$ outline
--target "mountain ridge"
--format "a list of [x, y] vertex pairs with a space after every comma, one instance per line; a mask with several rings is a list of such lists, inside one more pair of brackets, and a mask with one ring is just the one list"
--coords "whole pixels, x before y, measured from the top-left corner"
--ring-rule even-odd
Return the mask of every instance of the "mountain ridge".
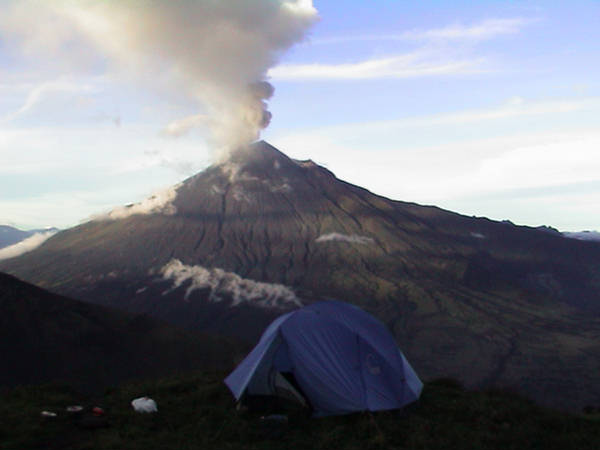
[[128, 379], [171, 374], [184, 370], [203, 369], [208, 367], [225, 369], [232, 365], [232, 355], [237, 351], [232, 341], [180, 330], [145, 316], [128, 314], [114, 309], [82, 302], [51, 293], [6, 274], [0, 273], [0, 350], [4, 369], [0, 374], [0, 386], [11, 386], [36, 383], [63, 382], [85, 391], [98, 391], [113, 384]]
[[0, 225], [0, 249], [17, 243], [30, 236], [32, 236], [30, 232], [17, 229], [8, 225]]

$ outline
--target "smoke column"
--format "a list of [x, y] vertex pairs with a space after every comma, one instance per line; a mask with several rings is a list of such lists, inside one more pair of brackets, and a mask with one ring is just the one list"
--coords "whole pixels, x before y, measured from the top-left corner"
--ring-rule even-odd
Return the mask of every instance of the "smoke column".
[[[248, 143], [258, 138], [262, 128], [268, 126], [271, 116], [266, 103], [273, 93], [273, 87], [266, 81], [266, 73], [290, 47], [303, 39], [308, 29], [318, 18], [311, 0], [88, 0], [60, 0], [46, 1], [22, 0], [13, 2], [12, 12], [0, 20], [0, 25], [6, 31], [20, 36], [27, 51], [34, 50], [71, 60], [86, 57], [85, 51], [73, 52], [74, 43], [83, 42], [104, 57], [108, 72], [130, 77], [134, 82], [165, 87], [179, 95], [184, 94], [198, 103], [198, 114], [181, 118], [164, 127], [163, 134], [179, 136], [196, 127], [206, 127], [210, 132], [209, 140], [214, 148], [228, 149]], [[52, 36], [51, 47], [46, 36]]]

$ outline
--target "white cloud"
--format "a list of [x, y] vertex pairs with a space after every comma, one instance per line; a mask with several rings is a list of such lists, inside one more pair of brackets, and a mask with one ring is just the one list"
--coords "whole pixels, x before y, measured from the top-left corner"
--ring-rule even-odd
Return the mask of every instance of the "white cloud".
[[0, 223], [15, 222], [26, 228], [40, 228], [46, 226], [55, 226], [62, 228], [74, 225], [100, 211], [107, 211], [115, 206], [141, 201], [156, 189], [173, 185], [209, 164], [210, 155], [204, 142], [199, 139], [185, 139], [166, 141], [158, 136], [153, 126], [128, 125], [118, 130], [111, 124], [107, 123], [99, 129], [94, 126], [43, 127], [0, 129], [0, 217]]
[[209, 300], [215, 302], [220, 302], [225, 297], [232, 299], [232, 306], [236, 306], [244, 302], [257, 306], [269, 308], [280, 308], [302, 306], [301, 302], [290, 288], [280, 284], [265, 283], [243, 278], [232, 272], [227, 272], [219, 268], [207, 268], [197, 265], [192, 266], [186, 265], [174, 258], [159, 271], [165, 280], [174, 280], [173, 289], [177, 289], [185, 283], [191, 283], [186, 290], [185, 299], [195, 290], [202, 289], [210, 289]]
[[[430, 171], [437, 166], [436, 160], [442, 162], [441, 166], [448, 168], [460, 163], [464, 164], [480, 158], [482, 154], [495, 155], [516, 147], [569, 141], [585, 135], [595, 135], [595, 129], [584, 129], [575, 118], [600, 112], [600, 101], [599, 97], [534, 101], [527, 101], [518, 97], [513, 97], [501, 105], [487, 108], [448, 112], [434, 115], [417, 116], [386, 120], [353, 123], [301, 130], [272, 137], [273, 143], [297, 159], [320, 158], [319, 162], [326, 161], [323, 156], [343, 156], [342, 160], [360, 159], [375, 165], [378, 161], [364, 156], [374, 149], [381, 160], [392, 158], [403, 165], [424, 163]], [[522, 123], [534, 124], [533, 118], [545, 125], [546, 131], [530, 132], [528, 128], [518, 127]], [[455, 158], [455, 165], [446, 166], [446, 158]], [[574, 132], [567, 124], [571, 123], [579, 125]], [[458, 137], [462, 130], [468, 139]], [[433, 142], [444, 142], [438, 145], [430, 145], [434, 136]], [[478, 134], [480, 129], [485, 129], [486, 133]], [[525, 123], [521, 118], [531, 118]], [[562, 125], [557, 127], [546, 123]]]
[[472, 52], [472, 44], [504, 35], [517, 34], [527, 25], [538, 20], [517, 17], [488, 19], [472, 25], [455, 24], [440, 28], [421, 31], [414, 30], [396, 34], [389, 34], [335, 37], [316, 40], [315, 44], [361, 41], [398, 41], [417, 42], [419, 46], [412, 52], [367, 58], [359, 61], [329, 64], [320, 63], [300, 64], [285, 64], [271, 68], [267, 74], [277, 80], [352, 80], [381, 79], [398, 79], [433, 76], [467, 75], [485, 73], [492, 70], [487, 58], [480, 56], [463, 56]]
[[22, 106], [17, 110], [6, 115], [3, 119], [5, 121], [11, 121], [27, 113], [33, 109], [48, 96], [57, 93], [78, 93], [91, 92], [94, 88], [89, 84], [81, 84], [64, 79], [60, 79], [58, 80], [43, 82], [37, 85], [30, 90]]
[[[131, 198], [144, 198], [148, 190], [143, 186], [133, 187], [132, 192], [123, 191], [117, 186], [87, 191], [78, 191], [74, 190], [50, 192], [13, 199], [0, 198], [0, 224], [6, 224], [10, 223], [19, 228], [24, 229], [41, 228], [53, 226], [58, 228], [65, 229], [93, 219], [98, 220], [111, 220], [133, 214], [150, 214], [154, 212], [161, 214], [167, 214], [174, 211], [174, 206], [169, 203], [163, 203], [169, 195], [169, 190], [156, 198], [147, 199], [135, 204], [131, 207], [123, 206], [114, 209], [114, 205], [124, 204]], [[103, 214], [98, 211], [108, 211]]]
[[[0, 174], [33, 173], [47, 174], [59, 171], [68, 172], [102, 174], [108, 176], [115, 174], [146, 171], [151, 168], [160, 167], [172, 169], [179, 174], [188, 175], [209, 164], [211, 157], [207, 144], [200, 138], [166, 140], [157, 135], [152, 125], [144, 124], [139, 125], [131, 124], [119, 129], [111, 123], [106, 123], [100, 127], [96, 125], [51, 127], [25, 127], [0, 129]], [[169, 185], [172, 177], [167, 180], [153, 180], [149, 189], [146, 181], [146, 193], [154, 186]], [[126, 179], [121, 189], [127, 190]], [[173, 182], [179, 181], [176, 177]]]
[[556, 115], [588, 110], [592, 108], [596, 109], [600, 107], [600, 97], [594, 97], [574, 99], [568, 99], [533, 101], [526, 101], [520, 97], [512, 97], [504, 104], [495, 107], [446, 113], [426, 116], [387, 120], [344, 125], [340, 127], [329, 127], [331, 131], [351, 129], [355, 132], [372, 132], [403, 128], [420, 127], [427, 127], [443, 125], [466, 125], [478, 122], [497, 121], [528, 116]]
[[351, 235], [342, 234], [342, 233], [333, 232], [319, 236], [316, 240], [317, 243], [335, 241], [365, 245], [374, 243], [374, 240], [370, 237], [353, 234]]
[[14, 223], [17, 227], [22, 229], [41, 228], [47, 226], [54, 226], [64, 229], [79, 223], [83, 217], [87, 217], [96, 211], [107, 208], [107, 205], [96, 196], [88, 193], [71, 191], [67, 193], [47, 193], [26, 198], [8, 199], [0, 199], [0, 223]]
[[397, 78], [410, 78], [428, 76], [455, 75], [480, 73], [486, 70], [483, 66], [484, 59], [480, 58], [474, 59], [462, 59], [452, 60], [445, 58], [432, 58], [418, 52], [382, 58], [375, 58], [353, 63], [331, 64], [294, 64], [282, 65], [272, 68], [267, 75], [278, 80], [355, 80]]
[[453, 124], [463, 124], [481, 121], [496, 120], [524, 116], [565, 113], [577, 111], [585, 109], [591, 106], [600, 106], [600, 98], [593, 98], [570, 100], [559, 100], [549, 101], [527, 102], [518, 97], [513, 97], [506, 104], [496, 108], [468, 111], [460, 113], [454, 113], [446, 114], [420, 119], [401, 121], [396, 121], [394, 125], [403, 126], [407, 126]]
[[[518, 189], [538, 187], [555, 186], [599, 180], [600, 176], [600, 158], [597, 153], [600, 146], [600, 133], [578, 133], [568, 136], [564, 135], [560, 141], [539, 143], [531, 145], [522, 145], [507, 149], [500, 154], [488, 158], [480, 162], [478, 171], [472, 181], [471, 187], [482, 189]], [[470, 189], [465, 185], [464, 190]]]
[[[190, 155], [187, 155], [172, 151], [174, 149], [169, 148], [164, 150], [148, 150], [143, 152], [143, 154], [135, 157], [127, 158], [110, 172], [114, 174], [142, 173], [158, 167], [170, 169], [183, 176], [190, 176], [209, 165], [208, 155], [204, 164], [200, 164], [197, 151]], [[207, 150], [206, 155], [209, 154]]]
[[0, 249], [0, 260], [2, 260], [16, 257], [31, 251], [38, 247], [55, 234], [56, 234], [56, 231], [49, 231], [47, 232], [37, 233], [13, 245]]
[[[521, 189], [556, 186], [600, 180], [600, 132], [591, 130], [512, 135], [492, 138], [453, 142], [441, 145], [429, 146], [390, 144], [389, 150], [362, 146], [349, 140], [336, 139], [337, 134], [330, 135], [306, 132], [287, 136], [274, 140], [275, 144], [297, 155], [308, 153], [317, 154], [338, 177], [392, 198], [437, 204], [442, 200]], [[361, 135], [360, 125], [351, 128], [355, 138], [361, 142], [368, 142], [370, 134]]]
[[503, 35], [517, 34], [527, 25], [537, 21], [536, 19], [531, 19], [516, 17], [517, 18], [493, 19], [488, 19], [476, 24], [468, 26], [460, 24], [456, 24], [441, 28], [423, 31], [411, 31], [407, 32], [402, 35], [404, 39], [429, 40], [465, 40], [476, 41], [490, 39]]
[[538, 21], [538, 19], [516, 17], [512, 18], [505, 18], [487, 19], [472, 25], [455, 24], [428, 30], [413, 30], [400, 33], [388, 34], [353, 35], [328, 37], [312, 40], [310, 44], [334, 44], [347, 42], [370, 41], [402, 41], [425, 40], [442, 40], [446, 41], [450, 40], [477, 41], [485, 40], [494, 38], [498, 36], [516, 34], [520, 32], [525, 26]]

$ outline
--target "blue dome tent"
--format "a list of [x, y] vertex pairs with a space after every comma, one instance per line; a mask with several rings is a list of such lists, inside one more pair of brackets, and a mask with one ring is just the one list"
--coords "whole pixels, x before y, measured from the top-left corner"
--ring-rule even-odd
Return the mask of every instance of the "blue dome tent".
[[373, 411], [400, 408], [418, 399], [423, 385], [383, 324], [369, 314], [352, 305], [336, 301], [326, 301], [313, 304], [280, 316], [266, 329], [257, 345], [230, 375], [224, 381], [238, 401], [246, 394], [251, 395], [295, 396], [300, 401], [307, 400], [316, 416], [336, 415], [368, 410]]

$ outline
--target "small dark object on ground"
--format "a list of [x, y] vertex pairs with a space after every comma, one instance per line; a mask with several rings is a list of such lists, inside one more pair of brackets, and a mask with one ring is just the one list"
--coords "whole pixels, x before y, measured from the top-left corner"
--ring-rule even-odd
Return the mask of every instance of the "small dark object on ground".
[[261, 416], [257, 427], [257, 431], [261, 438], [266, 439], [274, 440], [281, 439], [285, 435], [289, 428], [288, 416], [280, 414], [272, 414], [265, 416]]
[[87, 413], [83, 415], [75, 422], [78, 427], [85, 429], [95, 429], [108, 427], [108, 421], [105, 416], [99, 416], [92, 414]]
[[459, 390], [464, 390], [464, 387], [460, 381], [456, 379], [447, 377], [438, 378], [431, 381], [428, 383], [432, 386], [440, 387]]
[[272, 414], [270, 415], [261, 417], [261, 420], [266, 421], [271, 421], [281, 423], [287, 423], [289, 418], [285, 415], [281, 414]]

